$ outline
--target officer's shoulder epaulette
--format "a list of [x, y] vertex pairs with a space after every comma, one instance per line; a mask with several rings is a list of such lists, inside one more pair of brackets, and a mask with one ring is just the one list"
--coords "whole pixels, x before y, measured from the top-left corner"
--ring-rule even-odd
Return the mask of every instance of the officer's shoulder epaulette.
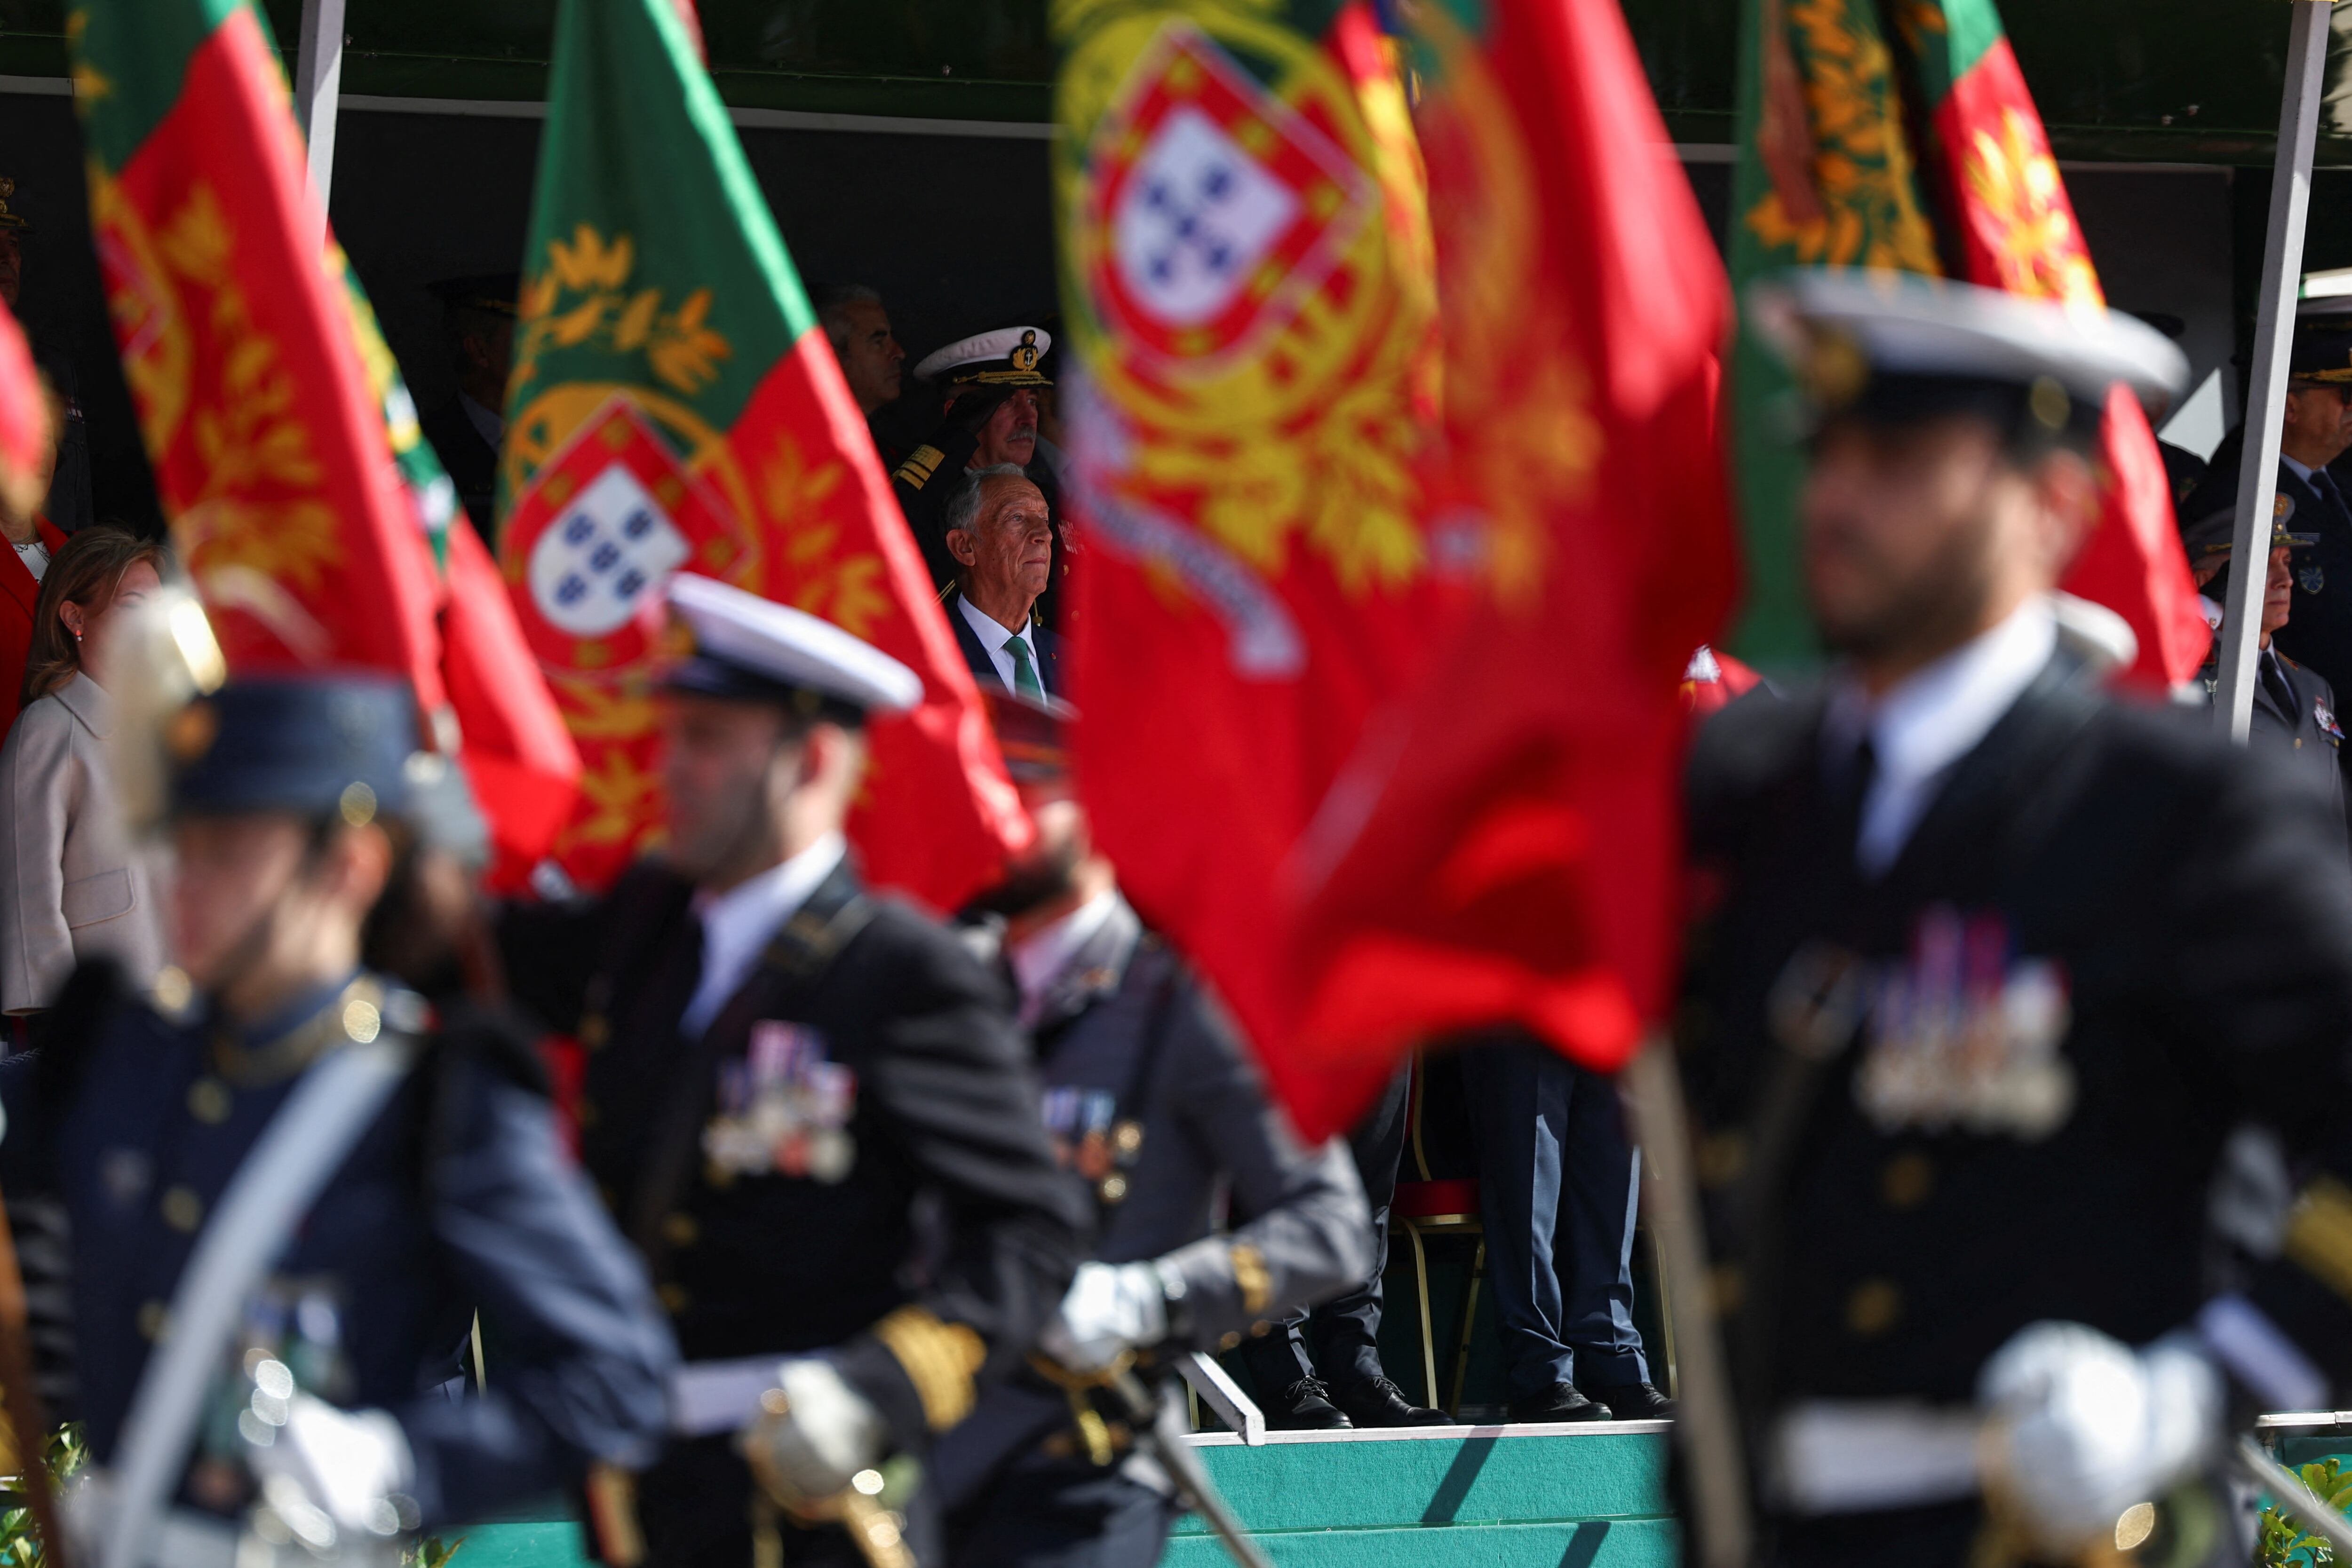
[[916, 448], [894, 471], [893, 477], [919, 490], [924, 487], [944, 458], [944, 453], [938, 447], [926, 444]]
[[551, 1095], [552, 1088], [545, 1061], [540, 1053], [537, 1035], [509, 1009], [463, 999], [442, 1009], [434, 1050], [446, 1061], [469, 1061], [499, 1078], [538, 1095]]

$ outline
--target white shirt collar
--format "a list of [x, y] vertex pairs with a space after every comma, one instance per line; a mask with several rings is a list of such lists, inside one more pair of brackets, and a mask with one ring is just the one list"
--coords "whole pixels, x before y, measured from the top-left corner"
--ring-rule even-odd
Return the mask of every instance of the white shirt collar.
[[1824, 723], [1824, 736], [1843, 757], [1868, 732], [1875, 756], [1876, 774], [1864, 810], [1856, 847], [1857, 864], [1874, 877], [1893, 863], [1952, 765], [1979, 744], [2052, 658], [2057, 647], [2056, 618], [2047, 600], [2037, 596], [1996, 626], [1896, 684], [1874, 703], [1849, 676], [1837, 680]]
[[763, 946], [832, 873], [846, 853], [845, 839], [836, 831], [787, 860], [719, 894], [697, 893], [692, 904], [704, 927], [704, 942], [700, 974], [695, 992], [680, 1020], [680, 1032], [690, 1038], [700, 1036], [747, 978]]
[[1008, 630], [959, 592], [956, 597], [960, 611], [990, 657], [1006, 691], [1017, 690], [1016, 665], [1013, 656], [1003, 645], [1011, 638], [1018, 637], [1030, 651], [1032, 667], [1042, 684], [1042, 673], [1038, 667], [1031, 623], [1026, 622], [1017, 632]]
[[1042, 1013], [1044, 1002], [1075, 955], [1111, 918], [1120, 895], [1110, 888], [1007, 948], [1007, 957], [1021, 994], [1020, 1019], [1024, 1027], [1032, 1026]]

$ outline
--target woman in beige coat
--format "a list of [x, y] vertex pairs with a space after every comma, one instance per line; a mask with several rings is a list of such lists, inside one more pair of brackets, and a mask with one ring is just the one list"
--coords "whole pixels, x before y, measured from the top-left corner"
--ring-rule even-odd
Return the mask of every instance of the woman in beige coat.
[[0, 1009], [12, 1015], [37, 1011], [51, 1004], [78, 963], [101, 954], [119, 962], [133, 986], [147, 986], [164, 959], [161, 920], [149, 868], [133, 850], [112, 789], [107, 747], [114, 713], [105, 687], [110, 632], [126, 610], [160, 589], [163, 545], [103, 525], [73, 535], [49, 563], [42, 582], [22, 692], [23, 707], [0, 750]]

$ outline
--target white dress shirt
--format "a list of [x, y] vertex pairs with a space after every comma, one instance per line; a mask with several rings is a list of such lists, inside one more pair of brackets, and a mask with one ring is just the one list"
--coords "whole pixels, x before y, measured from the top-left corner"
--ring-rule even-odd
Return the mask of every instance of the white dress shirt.
[[2058, 624], [2047, 599], [2036, 597], [1998, 625], [1894, 685], [1874, 702], [1849, 675], [1837, 681], [1824, 721], [1824, 743], [1840, 763], [1869, 735], [1875, 758], [1876, 772], [1862, 812], [1855, 850], [1857, 865], [1874, 879], [1891, 867], [1954, 765], [1979, 744], [2054, 655]]
[[779, 928], [794, 915], [843, 859], [846, 847], [843, 835], [831, 833], [778, 865], [716, 895], [697, 892], [692, 905], [704, 928], [704, 942], [699, 979], [680, 1021], [680, 1032], [688, 1038], [699, 1037], [747, 978], [762, 948]]
[[1006, 691], [1018, 691], [1015, 660], [1003, 645], [1011, 638], [1019, 637], [1028, 651], [1032, 671], [1043, 691], [1043, 674], [1033, 636], [1033, 624], [1026, 622], [1018, 632], [1011, 632], [959, 592], [957, 598], [961, 612], [988, 653]]
[[1051, 924], [1033, 933], [1009, 948], [1007, 956], [1020, 993], [1020, 1021], [1024, 1028], [1034, 1026], [1042, 1012], [1045, 998], [1080, 947], [1094, 936], [1111, 916], [1119, 899], [1117, 891], [1110, 888]]

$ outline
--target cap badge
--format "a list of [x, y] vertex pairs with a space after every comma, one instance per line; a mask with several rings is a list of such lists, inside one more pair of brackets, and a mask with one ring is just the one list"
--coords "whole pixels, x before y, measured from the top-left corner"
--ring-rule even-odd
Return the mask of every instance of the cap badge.
[[1011, 351], [1009, 358], [1011, 368], [1016, 371], [1028, 372], [1034, 371], [1041, 357], [1035, 344], [1036, 334], [1034, 329], [1024, 329], [1019, 344]]
[[173, 716], [166, 727], [165, 743], [172, 758], [183, 765], [192, 764], [209, 751], [218, 733], [219, 718], [215, 706], [208, 701], [198, 700], [189, 704]]

